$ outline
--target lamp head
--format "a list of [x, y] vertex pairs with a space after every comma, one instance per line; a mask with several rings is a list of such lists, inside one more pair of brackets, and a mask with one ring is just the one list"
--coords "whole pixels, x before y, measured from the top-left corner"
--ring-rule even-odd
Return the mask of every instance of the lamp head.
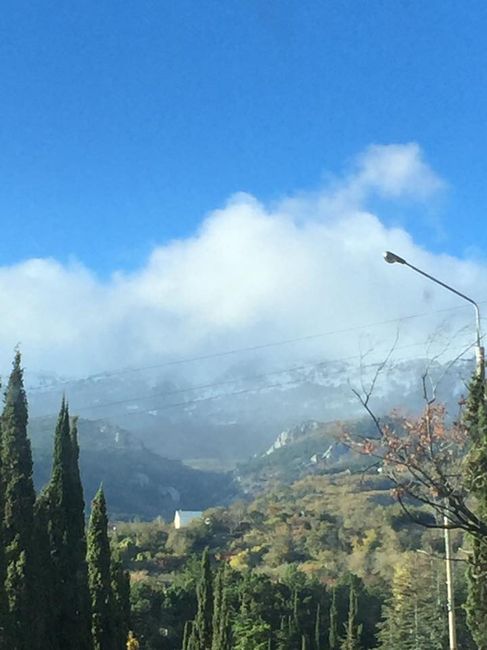
[[388, 263], [392, 264], [395, 263], [406, 264], [406, 260], [403, 258], [387, 250], [384, 254], [384, 260]]

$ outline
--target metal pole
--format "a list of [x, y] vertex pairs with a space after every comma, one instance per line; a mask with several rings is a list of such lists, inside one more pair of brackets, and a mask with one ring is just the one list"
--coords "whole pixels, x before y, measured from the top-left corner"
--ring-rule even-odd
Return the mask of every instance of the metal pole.
[[446, 574], [447, 598], [448, 625], [449, 637], [449, 650], [457, 650], [456, 618], [455, 603], [452, 552], [449, 523], [447, 516], [444, 516], [444, 536], [445, 552]]
[[[474, 306], [476, 322], [476, 371], [479, 376], [484, 377], [484, 349], [482, 345], [480, 310], [478, 305], [474, 300], [443, 282], [409, 263], [403, 258], [389, 251], [384, 254], [385, 261], [389, 263], [397, 263], [405, 265], [420, 274], [469, 302]], [[447, 597], [449, 640], [449, 650], [457, 650], [456, 619], [454, 585], [454, 578], [451, 541], [450, 532], [450, 521], [445, 514], [443, 521], [444, 527]]]

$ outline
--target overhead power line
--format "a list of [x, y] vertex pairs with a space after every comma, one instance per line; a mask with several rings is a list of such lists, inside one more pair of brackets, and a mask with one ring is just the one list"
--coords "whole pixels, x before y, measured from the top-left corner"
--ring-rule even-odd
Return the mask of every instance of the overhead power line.
[[[288, 367], [286, 368], [228, 380], [223, 380], [167, 391], [163, 391], [107, 402], [99, 403], [72, 409], [77, 412], [90, 411], [109, 408], [115, 406], [120, 406], [138, 401], [159, 398], [171, 397], [176, 395], [236, 384], [244, 382], [260, 380], [282, 374], [293, 372], [299, 372], [332, 364], [362, 358], [363, 354], [356, 354], [343, 357], [324, 360], [317, 362]], [[143, 410], [138, 409], [132, 412], [126, 412], [125, 415], [134, 415], [167, 408], [171, 408], [185, 404], [223, 397], [231, 395], [262, 390], [282, 385], [295, 384], [295, 379], [288, 382], [262, 386], [254, 386], [247, 389], [240, 389], [235, 392], [223, 393], [213, 396], [198, 398], [171, 405], [164, 405], [160, 407]], [[422, 341], [401, 346], [397, 346], [394, 350], [403, 350], [424, 345], [429, 341]], [[378, 362], [360, 366], [364, 369], [379, 365]], [[404, 361], [406, 359], [395, 359], [395, 363]], [[466, 352], [464, 348], [460, 349]]]
[[[52, 387], [33, 387], [28, 392], [40, 391], [44, 392], [51, 389], [57, 390], [59, 386], [67, 385], [81, 381], [101, 379], [133, 373], [159, 369], [167, 367], [182, 365], [199, 361], [209, 360], [244, 353], [257, 351], [302, 342], [310, 341], [339, 334], [344, 334], [362, 330], [370, 329], [424, 317], [435, 314], [459, 311], [469, 308], [462, 305], [454, 307], [417, 313], [370, 323], [292, 338], [284, 339], [243, 347], [190, 357], [181, 358], [144, 366], [124, 368], [116, 370], [103, 372], [79, 378], [65, 380], [58, 382]], [[487, 300], [478, 302], [478, 304], [487, 304]]]
[[[211, 396], [196, 398], [150, 408], [151, 409], [139, 409], [124, 413], [124, 416], [140, 415], [156, 413], [160, 411], [183, 407], [187, 407], [198, 403], [212, 401], [227, 397], [256, 392], [261, 393], [270, 389], [283, 387], [293, 385], [304, 385], [305, 381], [297, 382], [295, 379], [283, 382], [278, 382], [260, 387], [251, 387]], [[380, 365], [379, 363], [363, 365], [363, 369]]]

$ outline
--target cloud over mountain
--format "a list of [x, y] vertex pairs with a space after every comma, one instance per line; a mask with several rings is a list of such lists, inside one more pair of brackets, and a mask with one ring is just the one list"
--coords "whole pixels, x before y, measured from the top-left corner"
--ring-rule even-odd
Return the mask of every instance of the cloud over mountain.
[[[428, 202], [446, 185], [428, 165], [418, 144], [371, 146], [356, 158], [348, 173], [316, 192], [285, 199], [269, 207], [250, 195], [238, 194], [203, 219], [199, 228], [191, 237], [164, 243], [154, 249], [146, 263], [134, 273], [115, 272], [108, 281], [102, 281], [80, 263], [64, 265], [52, 259], [33, 259], [0, 269], [0, 336], [2, 365], [5, 369], [14, 346], [20, 342], [29, 370], [45, 369], [75, 375], [210, 352], [334, 330], [342, 330], [425, 311], [432, 315], [407, 325], [401, 342], [405, 345], [423, 341], [448, 316], [446, 328], [451, 335], [460, 325], [470, 322], [470, 311], [436, 313], [443, 308], [463, 306], [446, 292], [432, 286], [404, 268], [385, 266], [381, 252], [389, 248], [481, 300], [487, 288], [484, 264], [432, 253], [417, 245], [404, 227], [392, 226], [368, 208], [371, 198]], [[359, 349], [358, 334], [347, 333], [318, 339], [300, 355], [340, 356]], [[370, 333], [368, 344], [390, 345], [396, 325]], [[279, 349], [284, 358], [290, 350]]]

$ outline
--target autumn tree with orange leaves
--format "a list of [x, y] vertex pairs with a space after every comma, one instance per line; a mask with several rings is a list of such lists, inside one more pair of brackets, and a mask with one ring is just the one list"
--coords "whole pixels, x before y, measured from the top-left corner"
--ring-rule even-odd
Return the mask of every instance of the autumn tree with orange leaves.
[[[355, 391], [363, 406], [373, 420], [376, 434], [367, 437], [345, 432], [344, 440], [354, 450], [371, 458], [372, 464], [391, 480], [394, 493], [403, 510], [416, 522], [426, 527], [459, 529], [467, 534], [471, 550], [468, 561], [468, 596], [466, 606], [468, 625], [479, 650], [487, 650], [487, 407], [485, 377], [483, 373], [478, 373], [471, 379], [467, 400], [462, 403], [460, 416], [456, 421], [448, 422], [445, 406], [436, 404], [434, 396], [428, 400], [425, 388], [425, 409], [419, 417], [411, 418], [397, 413], [383, 421], [374, 414], [369, 404], [372, 391], [361, 395]], [[419, 517], [413, 505], [428, 506], [439, 516], [428, 522]]]

